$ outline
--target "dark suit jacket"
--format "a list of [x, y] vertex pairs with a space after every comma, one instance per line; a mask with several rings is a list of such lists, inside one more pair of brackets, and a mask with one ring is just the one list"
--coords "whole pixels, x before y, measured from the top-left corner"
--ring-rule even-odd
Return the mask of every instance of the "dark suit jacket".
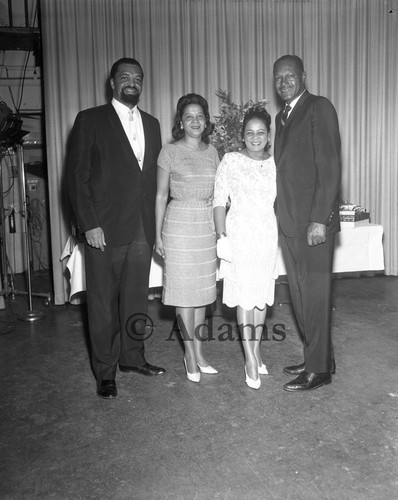
[[341, 151], [339, 128], [336, 111], [330, 101], [323, 97], [312, 95], [306, 90], [294, 107], [284, 127], [280, 124], [281, 110], [276, 117], [276, 133], [274, 149], [274, 154], [277, 170], [277, 213], [280, 230], [287, 236], [292, 237], [306, 234], [309, 222], [316, 222], [326, 224], [328, 233], [335, 233], [340, 229], [339, 214], [339, 193], [341, 173], [340, 155]]
[[142, 172], [135, 156], [120, 120], [113, 106], [109, 104], [85, 110], [78, 114], [70, 135], [67, 162], [67, 181], [69, 194], [77, 221], [79, 231], [84, 232], [99, 226], [103, 228], [107, 245], [118, 246], [130, 243], [136, 234], [141, 213], [148, 243], [152, 245], [155, 239], [155, 210], [157, 158], [161, 148], [161, 138], [159, 122], [152, 116], [140, 110], [145, 137], [145, 154]]

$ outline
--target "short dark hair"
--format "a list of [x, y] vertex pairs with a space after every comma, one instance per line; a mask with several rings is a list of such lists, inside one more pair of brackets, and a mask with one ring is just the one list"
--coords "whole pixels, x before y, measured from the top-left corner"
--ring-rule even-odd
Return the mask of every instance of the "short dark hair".
[[[265, 108], [259, 106], [250, 107], [246, 112], [244, 116], [242, 127], [242, 139], [243, 139], [247, 124], [251, 119], [256, 118], [262, 121], [265, 125], [269, 134], [271, 127], [271, 117]], [[265, 149], [266, 150], [270, 149], [270, 144], [268, 144]]]
[[297, 67], [300, 71], [302, 74], [304, 71], [304, 67], [303, 60], [299, 57], [295, 55], [291, 55], [287, 54], [282, 56], [276, 61], [275, 62], [273, 66], [273, 73], [275, 73], [275, 69], [277, 65], [281, 62], [289, 60], [294, 61]]
[[110, 79], [113, 79], [121, 64], [128, 64], [138, 66], [140, 69], [142, 74], [142, 78], [144, 78], [144, 73], [141, 64], [136, 60], [137, 59], [124, 57], [118, 60], [112, 65], [110, 73]]
[[178, 140], [185, 136], [185, 131], [181, 128], [182, 118], [184, 111], [185, 107], [191, 104], [197, 104], [201, 106], [205, 117], [206, 123], [206, 127], [202, 134], [202, 138], [203, 142], [208, 143], [209, 141], [209, 137], [212, 133], [214, 128], [214, 124], [210, 121], [210, 117], [208, 104], [205, 98], [198, 94], [193, 93], [189, 93], [179, 98], [177, 105], [177, 109], [175, 117], [174, 125], [172, 129], [172, 135], [175, 140]]

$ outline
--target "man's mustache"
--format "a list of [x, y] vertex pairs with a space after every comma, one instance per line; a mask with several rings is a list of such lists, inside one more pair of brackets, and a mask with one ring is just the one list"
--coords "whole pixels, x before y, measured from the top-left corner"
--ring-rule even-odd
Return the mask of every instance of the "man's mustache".
[[131, 90], [136, 90], [134, 91], [139, 92], [139, 90], [136, 86], [132, 85], [128, 85], [124, 87], [123, 86], [123, 91], [130, 89]]

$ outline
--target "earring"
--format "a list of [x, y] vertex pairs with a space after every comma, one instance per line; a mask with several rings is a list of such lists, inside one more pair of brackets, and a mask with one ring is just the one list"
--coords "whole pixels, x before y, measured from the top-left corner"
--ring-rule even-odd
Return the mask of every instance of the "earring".
[[180, 129], [183, 130], [183, 125], [181, 121], [180, 124]]

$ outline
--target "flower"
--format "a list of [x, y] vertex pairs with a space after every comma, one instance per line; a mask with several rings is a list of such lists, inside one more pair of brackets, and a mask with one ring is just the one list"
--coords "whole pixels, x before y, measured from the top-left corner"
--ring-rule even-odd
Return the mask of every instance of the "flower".
[[264, 108], [269, 101], [268, 99], [263, 99], [255, 103], [251, 100], [239, 105], [233, 102], [230, 93], [220, 89], [214, 93], [221, 99], [220, 114], [214, 117], [214, 121], [215, 127], [213, 133], [210, 138], [211, 143], [215, 146], [219, 154], [220, 160], [228, 152], [238, 151], [243, 148], [242, 137], [241, 133], [244, 115], [248, 109], [253, 107]]

